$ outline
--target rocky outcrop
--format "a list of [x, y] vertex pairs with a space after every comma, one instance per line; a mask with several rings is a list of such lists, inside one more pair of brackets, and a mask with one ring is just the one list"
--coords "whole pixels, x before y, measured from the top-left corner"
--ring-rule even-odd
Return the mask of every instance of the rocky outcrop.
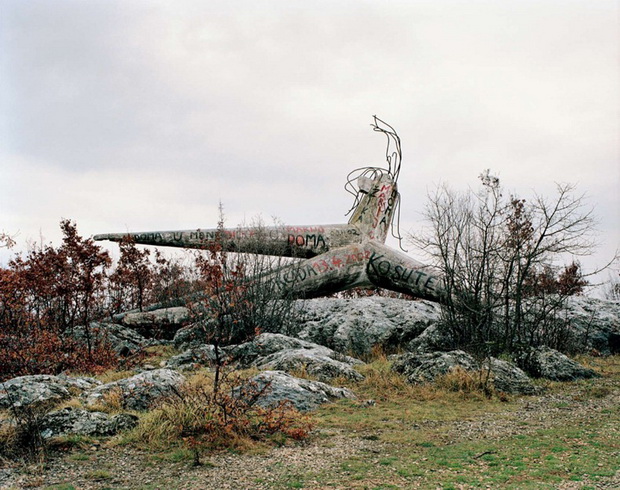
[[267, 407], [275, 406], [284, 401], [288, 401], [298, 410], [304, 412], [315, 410], [322, 404], [342, 398], [355, 399], [355, 395], [348, 389], [334, 387], [324, 383], [295, 377], [280, 371], [265, 371], [249, 380], [256, 384], [259, 390], [267, 387], [264, 394], [259, 399], [257, 403], [262, 406]]
[[425, 353], [430, 353], [440, 351], [445, 351], [449, 350], [452, 343], [450, 336], [441, 331], [438, 324], [430, 324], [421, 334], [406, 345], [406, 350], [410, 352]]
[[122, 318], [122, 324], [133, 329], [146, 338], [155, 338], [172, 339], [179, 328], [187, 325], [190, 321], [190, 313], [187, 307], [179, 306], [144, 312], [133, 312], [125, 314]]
[[39, 419], [39, 424], [42, 437], [46, 438], [74, 434], [92, 436], [110, 436], [122, 431], [128, 430], [136, 426], [138, 422], [138, 417], [130, 414], [118, 414], [113, 416], [100, 412], [92, 412], [85, 410], [68, 407], [61, 410], [49, 413]]
[[545, 346], [528, 349], [521, 353], [517, 358], [517, 364], [525, 371], [533, 377], [543, 378], [555, 381], [573, 381], [579, 379], [585, 379], [599, 376], [600, 375], [591, 369], [585, 367], [558, 351]]
[[304, 312], [297, 334], [299, 338], [329, 347], [339, 352], [350, 352], [356, 355], [367, 355], [375, 348], [381, 348], [388, 352], [403, 348], [439, 318], [439, 305], [426, 301], [415, 301], [378, 297], [356, 299], [344, 299], [322, 298], [303, 301], [300, 305]]
[[311, 342], [277, 333], [264, 333], [257, 336], [250, 342], [226, 348], [227, 354], [242, 367], [246, 367], [255, 366], [262, 363], [262, 359], [276, 353], [288, 350], [321, 350], [322, 354], [339, 361], [345, 362], [352, 365], [364, 363], [360, 360], [340, 353], [321, 345]]
[[488, 362], [482, 363], [482, 368], [490, 369], [494, 386], [496, 390], [507, 393], [530, 395], [536, 394], [540, 391], [533, 383], [523, 370], [513, 364], [506, 361], [494, 358], [490, 358]]
[[166, 361], [164, 367], [171, 369], [183, 371], [189, 371], [197, 369], [200, 367], [209, 366], [216, 358], [213, 345], [202, 345], [197, 347], [191, 348], [180, 354], [172, 357]]
[[585, 349], [592, 348], [606, 355], [612, 353], [616, 349], [615, 342], [620, 334], [620, 302], [580, 296], [572, 296], [567, 298], [564, 316], [572, 329], [577, 340]]
[[67, 399], [71, 396], [68, 390], [59, 384], [51, 383], [38, 382], [18, 383], [20, 382], [10, 383], [15, 380], [11, 380], [0, 386], [0, 409], [19, 409], [28, 408], [34, 410], [45, 409], [53, 406]]
[[473, 371], [479, 369], [479, 365], [472, 356], [460, 350], [446, 352], [422, 353], [408, 353], [397, 357], [392, 366], [392, 370], [405, 376], [409, 382], [413, 384], [431, 382], [438, 376], [443, 375], [456, 368], [459, 367], [467, 371]]
[[19, 408], [29, 408], [35, 410], [41, 410], [48, 409], [78, 393], [92, 388], [102, 383], [92, 378], [82, 377], [71, 377], [64, 375], [30, 375], [14, 378], [0, 384], [0, 409]]
[[174, 347], [182, 351], [208, 343], [210, 339], [207, 334], [214, 320], [207, 320], [204, 322], [197, 322], [183, 327], [176, 331], [173, 340]]
[[[107, 341], [115, 353], [122, 357], [128, 356], [137, 352], [144, 347], [150, 345], [151, 342], [132, 328], [117, 324], [108, 323], [92, 322], [90, 326], [89, 334], [92, 341]], [[84, 326], [79, 326], [73, 329], [72, 336], [83, 343], [87, 343], [87, 336]]]
[[106, 396], [112, 396], [116, 393], [120, 398], [120, 402], [123, 408], [133, 410], [146, 410], [159, 399], [175, 392], [185, 381], [185, 377], [176, 371], [168, 369], [157, 369], [143, 372], [131, 377], [102, 385], [83, 394], [85, 404], [89, 406], [106, 403]]
[[328, 381], [334, 378], [343, 377], [353, 380], [360, 380], [364, 377], [351, 366], [363, 364], [360, 360], [339, 353], [327, 347], [281, 334], [263, 333], [258, 336], [251, 342], [227, 348], [226, 351], [233, 361], [237, 362], [240, 367], [246, 367], [255, 366], [261, 369], [285, 371], [291, 373], [305, 372], [323, 381]]
[[284, 350], [259, 359], [258, 364], [258, 369], [275, 370], [284, 371], [290, 373], [295, 373], [304, 372], [309, 375], [314, 377], [321, 381], [327, 382], [335, 378], [345, 378], [355, 381], [361, 381], [365, 377], [357, 371], [348, 363], [336, 360], [330, 356], [331, 349], [320, 347], [315, 349], [302, 349]]
[[439, 376], [444, 375], [457, 368], [467, 371], [490, 370], [489, 374], [495, 388], [500, 391], [516, 394], [533, 394], [538, 391], [531, 381], [521, 369], [505, 361], [492, 358], [484, 362], [479, 362], [470, 355], [460, 350], [446, 352], [424, 353], [409, 353], [399, 356], [395, 361], [392, 367], [394, 371], [404, 375], [410, 383], [415, 384], [431, 382]]

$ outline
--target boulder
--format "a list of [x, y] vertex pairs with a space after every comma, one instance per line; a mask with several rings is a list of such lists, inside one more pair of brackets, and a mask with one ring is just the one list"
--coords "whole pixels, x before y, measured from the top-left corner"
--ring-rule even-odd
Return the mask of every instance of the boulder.
[[545, 346], [528, 349], [517, 356], [516, 360], [518, 365], [529, 374], [534, 377], [543, 378], [555, 381], [571, 381], [601, 376], [591, 369], [585, 367], [558, 351]]
[[314, 349], [301, 349], [283, 350], [275, 353], [268, 356], [259, 358], [257, 362], [259, 369], [275, 370], [295, 373], [303, 371], [310, 375], [315, 377], [320, 381], [327, 381], [337, 378], [346, 378], [355, 381], [360, 381], [364, 379], [364, 376], [352, 368], [351, 364], [337, 360], [329, 356], [332, 350], [324, 347], [319, 347]]
[[322, 404], [342, 398], [356, 399], [355, 395], [347, 388], [337, 388], [321, 382], [297, 378], [280, 371], [265, 371], [249, 380], [257, 385], [258, 389], [262, 389], [267, 386], [265, 393], [260, 397], [257, 403], [261, 406], [268, 407], [273, 407], [284, 401], [288, 401], [298, 410], [304, 412], [314, 410]]
[[254, 366], [260, 369], [279, 370], [294, 373], [304, 371], [322, 381], [327, 381], [334, 378], [343, 377], [353, 380], [362, 380], [363, 376], [352, 368], [353, 365], [364, 364], [360, 360], [339, 353], [329, 348], [310, 342], [280, 334], [272, 333], [264, 333], [259, 335], [252, 341], [239, 345], [226, 348], [227, 355], [242, 368]]
[[71, 397], [70, 393], [66, 387], [59, 383], [42, 381], [36, 381], [23, 378], [31, 378], [28, 376], [15, 378], [0, 384], [0, 409], [12, 409], [46, 410], [63, 401]]
[[98, 380], [88, 377], [72, 377], [61, 374], [56, 376], [52, 375], [30, 375], [17, 377], [0, 384], [0, 409], [17, 408], [29, 408], [35, 410], [45, 410], [68, 398], [73, 394], [77, 394], [101, 384]]
[[180, 306], [176, 307], [164, 308], [151, 311], [141, 312], [131, 312], [124, 315], [121, 320], [123, 325], [133, 329], [146, 338], [155, 338], [172, 339], [178, 329], [188, 324], [191, 318], [188, 308]]
[[438, 351], [448, 351], [452, 345], [452, 342], [448, 334], [441, 331], [438, 324], [434, 323], [429, 326], [417, 337], [409, 342], [406, 346], [406, 351], [421, 353], [430, 353]]
[[207, 335], [210, 320], [205, 323], [201, 322], [194, 323], [183, 327], [176, 331], [173, 340], [173, 345], [179, 350], [184, 351], [208, 343], [210, 340]]
[[215, 360], [214, 345], [202, 345], [197, 347], [191, 348], [180, 354], [172, 357], [165, 362], [165, 368], [183, 371], [188, 371], [196, 369], [201, 366], [207, 366]]
[[606, 300], [581, 296], [572, 296], [567, 298], [565, 311], [563, 315], [572, 329], [578, 342], [586, 349], [595, 349], [605, 355], [612, 353], [617, 337], [620, 333], [620, 301]]
[[407, 353], [398, 357], [394, 362], [392, 366], [392, 370], [405, 376], [411, 384], [431, 382], [438, 376], [446, 374], [457, 367], [459, 367], [467, 371], [473, 371], [479, 369], [479, 364], [472, 356], [460, 350], [446, 352], [420, 353]]
[[[531, 379], [527, 376], [525, 372], [513, 364], [506, 361], [494, 358], [490, 358], [490, 368], [494, 386], [496, 390], [507, 393], [515, 394], [532, 395], [539, 393], [540, 389], [533, 384]], [[489, 367], [489, 364], [483, 363], [483, 367]]]
[[329, 347], [339, 352], [351, 352], [355, 355], [368, 355], [375, 348], [381, 348], [388, 352], [404, 348], [408, 343], [419, 335], [429, 326], [439, 319], [439, 305], [428, 301], [416, 301], [379, 297], [367, 297], [369, 298], [347, 299], [321, 298], [302, 301], [299, 306], [303, 311], [296, 337]]
[[85, 410], [68, 407], [61, 410], [49, 413], [42, 417], [39, 422], [41, 429], [41, 435], [45, 438], [74, 434], [92, 436], [111, 436], [121, 431], [128, 430], [136, 426], [138, 422], [138, 417], [130, 414], [118, 414], [113, 416], [100, 412], [92, 412]]
[[411, 384], [431, 382], [438, 376], [444, 375], [458, 367], [466, 371], [474, 371], [484, 369], [490, 370], [489, 374], [495, 388], [499, 391], [515, 394], [536, 394], [538, 390], [524, 372], [516, 366], [508, 362], [492, 358], [481, 363], [463, 351], [457, 350], [448, 352], [422, 353], [409, 353], [399, 356], [395, 361], [392, 367], [394, 371], [404, 375]]
[[275, 333], [262, 333], [254, 338], [251, 342], [229, 347], [225, 349], [229, 356], [242, 367], [256, 366], [264, 362], [264, 358], [279, 352], [289, 350], [319, 350], [322, 355], [338, 361], [344, 362], [351, 365], [360, 364], [364, 364], [360, 360], [337, 352], [333, 350], [315, 343]]
[[[90, 334], [92, 339], [97, 340], [104, 340], [108, 342], [113, 350], [120, 356], [127, 356], [137, 352], [144, 347], [150, 344], [149, 340], [131, 328], [122, 325], [109, 323], [92, 322], [90, 325]], [[79, 326], [73, 329], [72, 336], [82, 342], [86, 343], [86, 334], [84, 326]]]
[[105, 402], [105, 395], [116, 392], [120, 393], [123, 408], [134, 410], [146, 410], [156, 401], [160, 398], [174, 393], [185, 381], [185, 377], [181, 374], [170, 369], [163, 368], [143, 372], [128, 378], [102, 385], [86, 392], [82, 395], [87, 406], [91, 406]]
[[63, 374], [53, 375], [39, 374], [41, 375], [28, 375], [14, 378], [6, 382], [8, 384], [18, 383], [22, 385], [33, 382], [57, 384], [67, 389], [72, 392], [78, 393], [102, 384], [99, 380], [91, 377], [74, 377]]

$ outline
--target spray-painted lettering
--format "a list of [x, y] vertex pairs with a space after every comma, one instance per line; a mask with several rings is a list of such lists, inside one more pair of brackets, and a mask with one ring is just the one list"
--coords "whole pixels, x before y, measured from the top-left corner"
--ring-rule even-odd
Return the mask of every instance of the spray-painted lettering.
[[434, 291], [437, 279], [424, 271], [406, 267], [400, 264], [391, 262], [383, 255], [373, 252], [368, 260], [367, 267], [367, 272], [372, 275], [386, 278], [392, 281], [404, 283], [410, 287]]
[[307, 247], [314, 249], [327, 249], [327, 245], [324, 236], [321, 234], [308, 234], [302, 235], [288, 234], [288, 244], [292, 246]]

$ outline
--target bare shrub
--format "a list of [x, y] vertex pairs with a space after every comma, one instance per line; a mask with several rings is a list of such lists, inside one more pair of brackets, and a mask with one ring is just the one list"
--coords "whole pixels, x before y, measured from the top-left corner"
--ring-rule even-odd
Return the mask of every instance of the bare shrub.
[[245, 380], [237, 373], [228, 370], [220, 380], [217, 391], [214, 390], [213, 379], [203, 378], [189, 383], [170, 396], [143, 421], [137, 432], [139, 440], [146, 440], [152, 445], [168, 444], [172, 441], [180, 441], [193, 451], [195, 464], [199, 464], [201, 451], [221, 448], [246, 448], [257, 441], [263, 441], [272, 437], [298, 440], [306, 438], [311, 428], [310, 418], [297, 412], [289, 403], [281, 403], [274, 407], [264, 408], [257, 403], [269, 389], [269, 385], [259, 387], [256, 383]]
[[537, 195], [530, 201], [513, 196], [505, 197], [498, 179], [487, 171], [481, 175], [482, 189], [476, 193], [458, 193], [442, 185], [430, 198], [425, 213], [430, 229], [410, 239], [427, 252], [433, 262], [442, 271], [447, 294], [442, 310], [442, 327], [454, 341], [454, 346], [483, 355], [519, 350], [521, 346], [545, 344], [561, 350], [576, 349], [560, 314], [568, 296], [581, 293], [587, 284], [576, 259], [561, 269], [556, 263], [567, 256], [586, 255], [593, 249], [592, 235], [594, 223], [591, 213], [584, 205], [584, 196], [575, 195], [571, 185], [557, 185], [557, 196], [550, 200]]

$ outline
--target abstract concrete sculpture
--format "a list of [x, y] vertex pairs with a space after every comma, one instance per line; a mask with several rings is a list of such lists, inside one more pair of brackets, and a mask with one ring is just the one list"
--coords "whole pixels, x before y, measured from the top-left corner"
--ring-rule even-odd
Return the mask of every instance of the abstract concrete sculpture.
[[384, 244], [393, 222], [400, 198], [397, 186], [401, 160], [400, 140], [394, 129], [374, 116], [373, 129], [386, 135], [388, 139], [386, 157], [389, 168], [363, 167], [351, 172], [345, 189], [356, 197], [348, 224], [243, 228], [232, 230], [205, 229], [107, 234], [96, 235], [93, 239], [119, 241], [128, 236], [139, 244], [193, 248], [206, 248], [217, 239], [226, 251], [303, 258], [298, 261], [270, 272], [266, 278], [274, 280], [280, 293], [308, 298], [321, 296], [356, 287], [379, 287], [435, 301], [441, 301], [444, 291], [441, 279], [433, 269]]

